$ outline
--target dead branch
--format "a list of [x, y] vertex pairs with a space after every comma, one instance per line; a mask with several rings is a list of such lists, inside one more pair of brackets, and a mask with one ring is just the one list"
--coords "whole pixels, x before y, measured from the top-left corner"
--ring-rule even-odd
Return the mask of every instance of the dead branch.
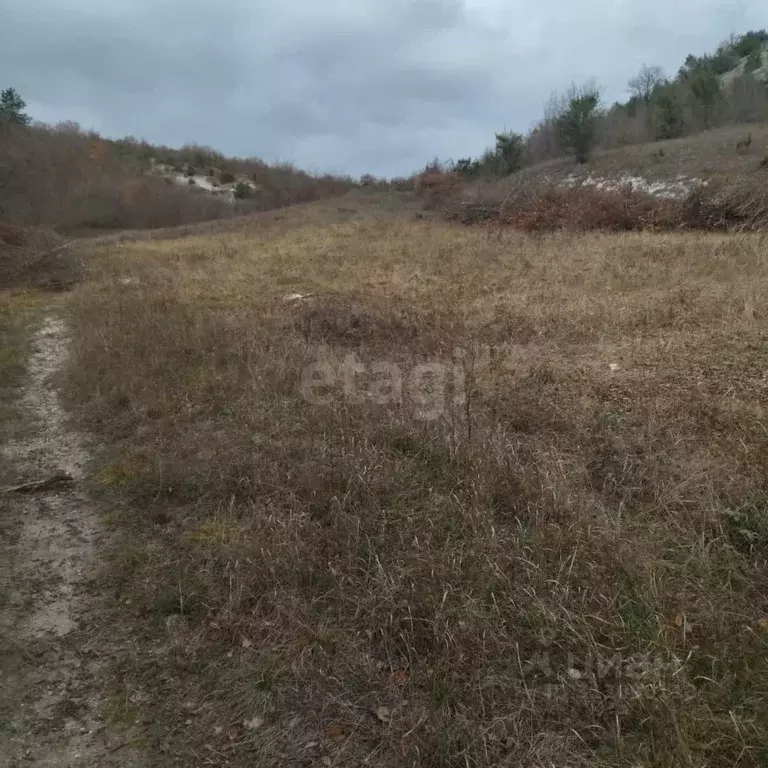
[[74, 482], [72, 476], [66, 473], [60, 472], [42, 480], [34, 481], [15, 486], [8, 487], [0, 489], [0, 495], [15, 493], [28, 493], [48, 490], [59, 485], [70, 484]]

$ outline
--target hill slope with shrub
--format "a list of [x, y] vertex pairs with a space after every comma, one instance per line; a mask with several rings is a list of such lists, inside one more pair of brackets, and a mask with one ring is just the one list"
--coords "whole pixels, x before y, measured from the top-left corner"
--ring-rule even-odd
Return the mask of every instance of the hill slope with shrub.
[[[601, 99], [602, 91], [596, 80], [579, 86], [573, 83], [563, 94], [553, 93], [546, 106], [544, 116], [526, 136], [512, 132], [496, 134], [495, 144], [478, 158], [464, 158], [452, 163], [452, 169], [466, 176], [477, 178], [499, 177], [549, 161], [572, 157], [584, 163], [596, 152], [695, 136], [701, 132], [745, 125], [758, 126], [768, 121], [768, 32], [761, 30], [732, 36], [711, 55], [688, 56], [676, 75], [668, 77], [660, 67], [644, 66], [628, 83], [629, 99], [606, 108]], [[750, 150], [751, 142], [748, 129], [735, 140], [740, 149]]]
[[[0, 119], [0, 221], [23, 226], [41, 226], [67, 233], [99, 230], [165, 227], [268, 210], [345, 193], [356, 185], [350, 178], [329, 175], [315, 176], [287, 164], [270, 165], [257, 159], [230, 158], [205, 147], [189, 146], [176, 150], [133, 139], [109, 140], [69, 122], [50, 127]], [[226, 194], [211, 194], [215, 188], [223, 189]]]

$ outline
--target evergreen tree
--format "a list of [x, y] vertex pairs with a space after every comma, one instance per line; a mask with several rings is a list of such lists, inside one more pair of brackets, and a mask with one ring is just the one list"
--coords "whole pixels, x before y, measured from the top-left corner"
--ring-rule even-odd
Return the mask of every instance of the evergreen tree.
[[574, 153], [579, 163], [585, 163], [596, 143], [597, 137], [597, 121], [601, 115], [599, 89], [593, 84], [588, 84], [582, 87], [572, 86], [564, 100], [559, 114], [556, 118], [557, 136], [562, 149]]
[[23, 125], [27, 125], [32, 119], [23, 111], [26, 107], [26, 103], [17, 91], [11, 87], [0, 92], [0, 123], [11, 123]]

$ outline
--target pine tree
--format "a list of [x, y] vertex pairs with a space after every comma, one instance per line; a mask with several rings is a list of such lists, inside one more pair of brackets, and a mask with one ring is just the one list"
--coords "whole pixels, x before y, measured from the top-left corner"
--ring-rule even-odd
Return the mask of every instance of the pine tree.
[[661, 89], [654, 100], [654, 107], [655, 139], [669, 139], [676, 138], [682, 135], [684, 128], [683, 108], [678, 95], [678, 87], [672, 83]]
[[563, 149], [574, 153], [579, 163], [585, 163], [597, 141], [597, 121], [601, 114], [600, 105], [600, 93], [595, 85], [589, 84], [579, 88], [573, 85], [565, 98], [559, 114], [556, 119], [558, 141]]
[[0, 92], [0, 123], [11, 123], [23, 125], [27, 125], [32, 119], [23, 111], [26, 107], [26, 103], [16, 90], [11, 87]]

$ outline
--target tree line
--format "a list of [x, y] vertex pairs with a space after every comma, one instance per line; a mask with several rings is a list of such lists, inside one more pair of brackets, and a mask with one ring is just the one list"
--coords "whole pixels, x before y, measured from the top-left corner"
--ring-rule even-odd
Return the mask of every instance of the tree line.
[[463, 175], [496, 177], [508, 175], [529, 165], [560, 157], [571, 156], [583, 164], [595, 149], [611, 149], [629, 145], [682, 137], [727, 124], [768, 121], [768, 32], [760, 30], [732, 37], [721, 45], [714, 54], [698, 57], [690, 54], [674, 78], [668, 78], [659, 66], [644, 66], [628, 83], [630, 96], [626, 102], [618, 102], [607, 108], [603, 105], [599, 86], [593, 81], [580, 85], [573, 84], [564, 94], [553, 94], [546, 107], [544, 116], [527, 136], [513, 132], [496, 133], [494, 145], [477, 158], [463, 158], [453, 163], [453, 169]]

